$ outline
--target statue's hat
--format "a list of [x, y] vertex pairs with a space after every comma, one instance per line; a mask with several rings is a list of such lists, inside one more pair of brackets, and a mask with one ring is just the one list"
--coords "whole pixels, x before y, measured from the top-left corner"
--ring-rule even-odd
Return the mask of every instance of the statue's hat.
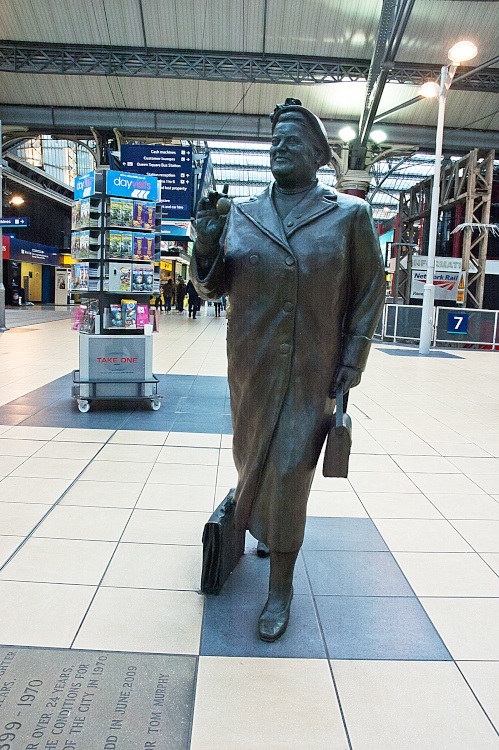
[[325, 128], [321, 120], [310, 110], [303, 106], [299, 99], [291, 98], [287, 98], [283, 104], [278, 104], [270, 116], [272, 134], [278, 122], [283, 115], [296, 113], [302, 116], [297, 118], [305, 121], [306, 126], [310, 128], [310, 133], [314, 141], [321, 150], [322, 154], [321, 167], [331, 162], [332, 155]]

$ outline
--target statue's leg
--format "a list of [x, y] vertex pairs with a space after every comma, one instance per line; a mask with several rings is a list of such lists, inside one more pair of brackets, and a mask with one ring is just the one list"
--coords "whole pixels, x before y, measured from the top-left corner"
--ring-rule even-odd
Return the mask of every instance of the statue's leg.
[[292, 584], [295, 564], [299, 552], [282, 553], [270, 551], [270, 558], [269, 597], [260, 616], [258, 625], [260, 639], [270, 642], [277, 640], [286, 630], [289, 618], [291, 601], [293, 596], [293, 588]]
[[269, 556], [270, 555], [270, 551], [268, 547], [264, 542], [260, 541], [258, 541], [257, 548], [257, 555], [260, 557], [264, 558]]

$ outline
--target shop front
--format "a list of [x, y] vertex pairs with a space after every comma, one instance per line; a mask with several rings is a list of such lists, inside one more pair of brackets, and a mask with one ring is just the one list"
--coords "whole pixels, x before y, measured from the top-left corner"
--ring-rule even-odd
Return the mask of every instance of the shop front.
[[6, 290], [6, 304], [16, 304], [29, 302], [49, 304], [55, 302], [55, 269], [60, 263], [60, 254], [57, 248], [43, 245], [3, 235], [2, 241], [4, 285]]

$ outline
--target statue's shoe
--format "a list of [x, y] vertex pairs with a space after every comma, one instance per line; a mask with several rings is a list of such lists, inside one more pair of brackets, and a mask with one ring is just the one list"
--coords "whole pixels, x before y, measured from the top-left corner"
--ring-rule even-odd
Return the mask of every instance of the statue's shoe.
[[270, 551], [266, 544], [258, 540], [257, 549], [257, 556], [264, 558], [269, 556], [270, 555]]
[[258, 623], [259, 636], [261, 640], [268, 642], [274, 642], [283, 635], [287, 627], [289, 619], [291, 602], [293, 597], [293, 588], [287, 602], [283, 609], [276, 611], [268, 609], [268, 601], [266, 604], [260, 616]]

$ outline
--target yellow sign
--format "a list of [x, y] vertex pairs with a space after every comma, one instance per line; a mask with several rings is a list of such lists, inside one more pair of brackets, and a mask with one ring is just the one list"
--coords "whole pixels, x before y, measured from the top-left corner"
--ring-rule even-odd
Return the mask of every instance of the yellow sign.
[[465, 301], [465, 272], [461, 270], [458, 286], [456, 301], [459, 304], [463, 304]]

